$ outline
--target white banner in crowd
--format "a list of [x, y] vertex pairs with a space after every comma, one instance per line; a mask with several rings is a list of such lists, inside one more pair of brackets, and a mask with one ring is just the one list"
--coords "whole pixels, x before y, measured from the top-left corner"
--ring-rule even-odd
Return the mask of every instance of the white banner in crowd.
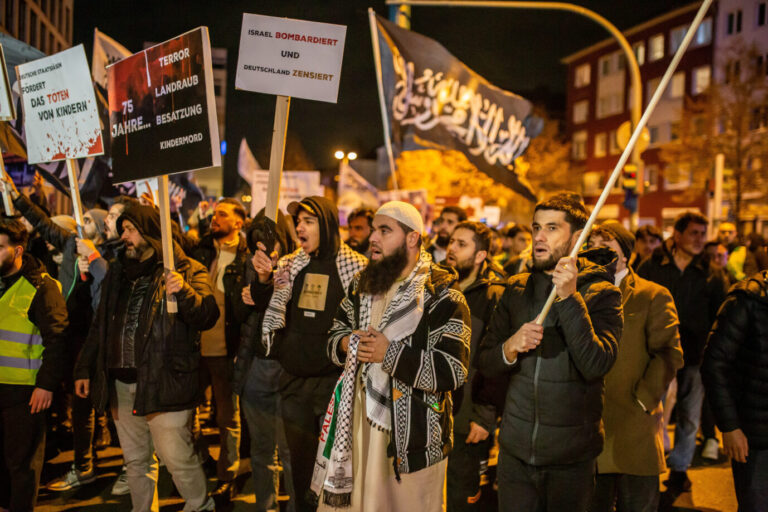
[[3, 48], [0, 45], [0, 63], [2, 76], [0, 79], [0, 121], [7, 121], [14, 120], [16, 116], [11, 94], [11, 89], [9, 81]]
[[379, 204], [379, 190], [371, 184], [348, 164], [342, 163], [340, 167], [338, 190], [338, 198], [339, 222], [342, 226], [347, 225], [349, 214], [357, 208], [366, 207], [376, 210]]
[[[320, 183], [320, 171], [283, 171], [280, 188], [279, 209], [285, 213], [289, 202], [298, 201], [308, 196], [323, 196], [324, 188]], [[265, 207], [269, 176], [269, 171], [255, 171], [253, 175], [251, 211], [255, 213]]]
[[346, 26], [251, 14], [245, 13], [243, 19], [235, 83], [236, 89], [336, 103], [346, 34]]
[[106, 67], [118, 61], [131, 56], [133, 54], [119, 43], [96, 28], [94, 30], [94, 42], [91, 66], [93, 81], [97, 83], [102, 87], [106, 89], [107, 79], [107, 74]]
[[30, 164], [68, 159], [74, 159], [103, 154], [103, 146], [99, 116], [90, 72], [82, 44], [53, 55], [17, 66], [16, 70], [22, 95], [22, 102], [26, 135], [28, 160]]

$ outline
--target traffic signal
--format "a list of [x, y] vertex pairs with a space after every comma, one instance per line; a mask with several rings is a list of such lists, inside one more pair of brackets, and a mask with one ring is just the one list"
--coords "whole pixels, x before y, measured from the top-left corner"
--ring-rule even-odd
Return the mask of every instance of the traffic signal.
[[638, 172], [637, 165], [633, 164], [626, 164], [624, 167], [622, 179], [622, 188], [628, 191], [636, 191], [638, 186]]

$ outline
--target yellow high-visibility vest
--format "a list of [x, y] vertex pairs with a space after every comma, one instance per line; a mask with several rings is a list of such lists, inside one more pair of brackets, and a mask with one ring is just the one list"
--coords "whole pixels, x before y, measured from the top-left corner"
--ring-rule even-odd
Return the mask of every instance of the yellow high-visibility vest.
[[0, 299], [0, 383], [19, 385], [35, 385], [37, 374], [42, 364], [42, 357], [44, 349], [39, 329], [28, 319], [28, 312], [37, 289], [22, 275]]

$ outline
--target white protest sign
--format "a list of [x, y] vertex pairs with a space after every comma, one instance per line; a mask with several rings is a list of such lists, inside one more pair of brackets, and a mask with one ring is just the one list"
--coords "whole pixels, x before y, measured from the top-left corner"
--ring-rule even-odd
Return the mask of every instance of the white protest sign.
[[243, 19], [235, 83], [236, 89], [336, 103], [346, 34], [346, 26], [250, 14], [245, 13]]
[[3, 49], [0, 44], [0, 71], [2, 74], [2, 78], [0, 78], [0, 121], [7, 121], [14, 120], [16, 116], [11, 95], [11, 91]]
[[75, 159], [103, 154], [100, 119], [89, 68], [82, 44], [53, 55], [19, 65], [16, 69], [21, 91], [29, 164], [67, 159]]
[[[323, 196], [323, 189], [320, 183], [320, 171], [283, 171], [280, 190], [280, 195], [278, 207], [285, 212], [288, 204], [293, 201], [299, 201], [306, 197], [316, 195]], [[253, 175], [251, 213], [254, 217], [258, 211], [265, 207], [266, 201], [269, 177], [269, 171], [254, 171]]]

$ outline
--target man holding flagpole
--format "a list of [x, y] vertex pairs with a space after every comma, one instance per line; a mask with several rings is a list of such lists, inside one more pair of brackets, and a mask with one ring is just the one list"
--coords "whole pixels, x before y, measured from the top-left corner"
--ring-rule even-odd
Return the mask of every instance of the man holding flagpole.
[[[602, 418], [604, 378], [615, 362], [623, 325], [621, 293], [614, 285], [615, 253], [604, 248], [581, 253], [578, 259], [569, 256], [588, 220], [586, 208], [567, 194], [561, 194], [536, 204], [533, 221], [533, 270], [511, 278], [492, 318], [488, 333], [481, 342], [476, 360], [479, 370], [488, 377], [508, 376], [510, 382], [504, 389], [498, 472], [499, 511], [585, 511], [593, 493], [596, 460], [603, 447], [603, 429]], [[542, 326], [535, 321], [554, 286], [558, 297]]]
[[381, 206], [376, 214], [370, 239], [372, 257], [370, 265], [356, 277], [340, 306], [330, 332], [329, 355], [336, 364], [345, 368], [333, 394], [323, 425], [311, 488], [321, 501], [319, 510], [388, 511], [417, 510], [421, 512], [443, 511], [447, 456], [452, 446], [452, 391], [459, 388], [466, 379], [469, 364], [470, 316], [466, 301], [457, 286], [457, 277], [453, 271], [436, 266], [421, 246], [423, 221], [418, 211], [410, 204], [393, 200]]

